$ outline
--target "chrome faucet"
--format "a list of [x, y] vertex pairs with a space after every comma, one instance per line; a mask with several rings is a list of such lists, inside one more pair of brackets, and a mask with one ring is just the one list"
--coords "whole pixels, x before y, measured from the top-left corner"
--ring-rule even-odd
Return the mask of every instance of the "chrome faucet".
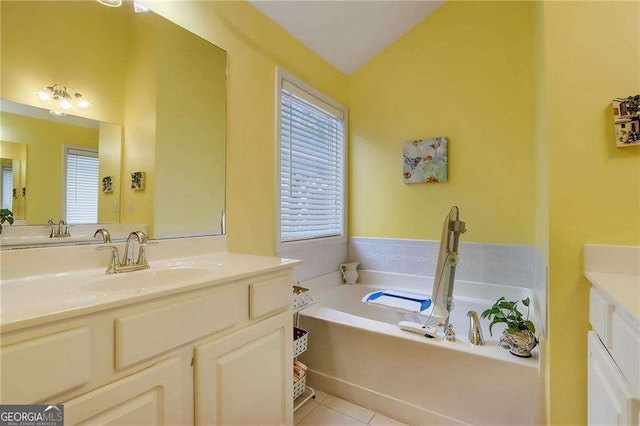
[[[146, 245], [154, 243], [148, 241], [147, 235], [141, 231], [135, 231], [130, 233], [127, 239], [123, 256], [120, 262], [119, 256], [118, 247], [114, 245], [102, 245], [97, 247], [97, 250], [111, 250], [111, 259], [106, 271], [107, 274], [111, 274], [134, 271], [143, 269], [147, 269], [150, 267], [146, 258]], [[137, 243], [139, 245], [137, 257], [134, 262], [132, 246]], [[100, 233], [98, 229], [96, 236]], [[104, 239], [104, 232], [102, 234]]]
[[485, 342], [483, 336], [478, 315], [476, 311], [470, 310], [472, 311], [468, 311], [469, 323], [469, 342], [474, 345], [484, 345]]

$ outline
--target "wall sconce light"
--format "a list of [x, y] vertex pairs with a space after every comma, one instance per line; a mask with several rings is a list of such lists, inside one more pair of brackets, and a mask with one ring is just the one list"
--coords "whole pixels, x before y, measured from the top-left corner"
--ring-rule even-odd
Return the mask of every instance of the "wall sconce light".
[[[44, 88], [37, 93], [38, 97], [43, 101], [49, 102], [52, 101], [57, 102], [58, 105], [62, 110], [67, 111], [71, 110], [75, 107], [86, 109], [90, 107], [91, 105], [87, 99], [81, 94], [71, 87], [63, 86], [56, 84]], [[63, 115], [66, 113], [51, 110], [50, 113], [54, 115]]]

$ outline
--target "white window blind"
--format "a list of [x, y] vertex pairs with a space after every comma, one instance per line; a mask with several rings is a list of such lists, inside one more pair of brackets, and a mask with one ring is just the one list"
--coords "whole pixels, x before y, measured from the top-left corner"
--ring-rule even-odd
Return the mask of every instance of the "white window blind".
[[2, 208], [5, 209], [13, 210], [13, 173], [11, 167], [2, 166]]
[[66, 147], [66, 221], [70, 224], [78, 224], [97, 223], [98, 215], [98, 173], [98, 151], [90, 148]]
[[294, 85], [284, 79], [281, 90], [280, 145], [280, 242], [288, 242], [344, 235], [344, 160], [345, 141], [343, 112]]

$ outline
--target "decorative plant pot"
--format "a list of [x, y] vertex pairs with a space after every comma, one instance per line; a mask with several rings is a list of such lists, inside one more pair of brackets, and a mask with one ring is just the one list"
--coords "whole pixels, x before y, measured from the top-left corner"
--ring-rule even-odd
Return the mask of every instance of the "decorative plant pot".
[[505, 331], [501, 340], [501, 344], [503, 339], [508, 344], [510, 353], [516, 356], [526, 358], [531, 357], [531, 351], [539, 343], [534, 333], [529, 330], [522, 330], [515, 333], [508, 333]]

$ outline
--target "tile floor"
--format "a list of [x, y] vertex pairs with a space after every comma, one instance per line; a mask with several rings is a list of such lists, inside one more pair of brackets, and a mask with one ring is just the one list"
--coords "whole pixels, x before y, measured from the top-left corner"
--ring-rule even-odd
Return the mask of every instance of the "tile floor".
[[406, 426], [405, 424], [384, 416], [371, 410], [359, 406], [324, 392], [316, 390], [316, 399], [312, 399], [299, 408], [294, 414], [294, 424], [301, 426], [317, 425], [328, 426], [357, 426], [361, 425], [380, 426]]

